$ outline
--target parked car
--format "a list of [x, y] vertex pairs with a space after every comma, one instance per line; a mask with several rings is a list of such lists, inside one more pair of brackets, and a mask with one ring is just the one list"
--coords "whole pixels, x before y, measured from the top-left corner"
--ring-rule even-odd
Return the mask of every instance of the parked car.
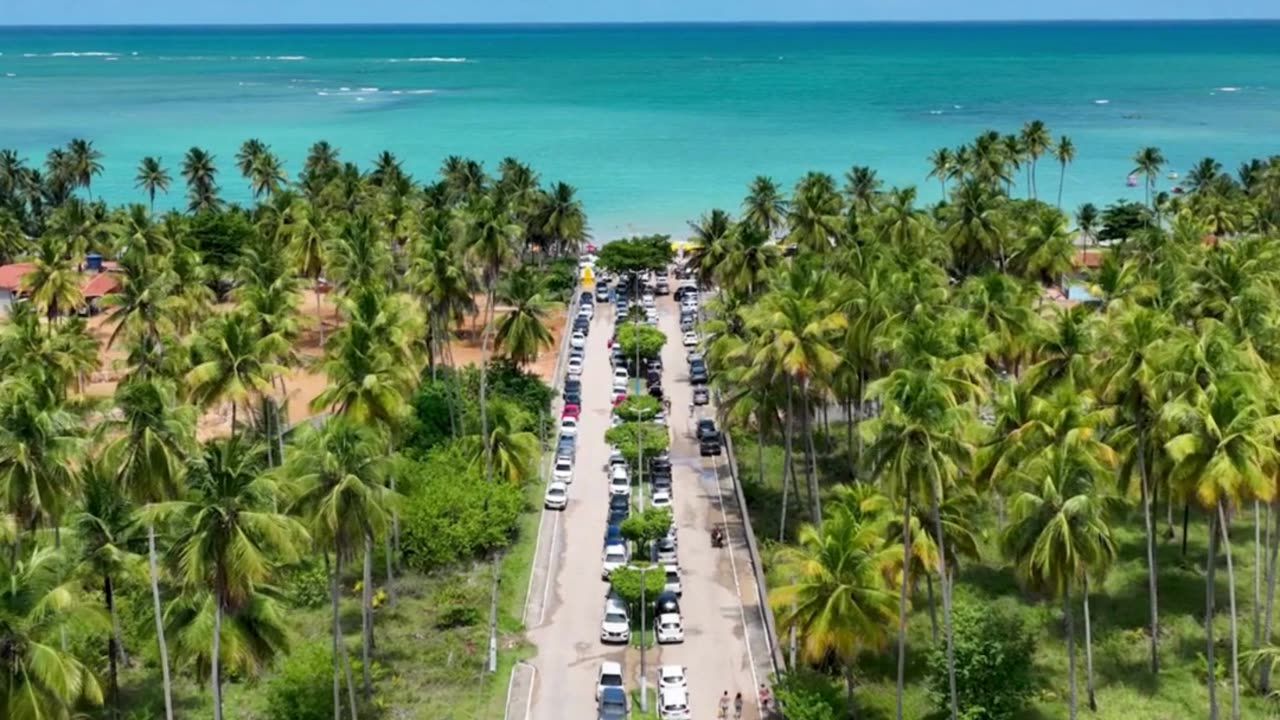
[[656, 616], [668, 613], [680, 614], [679, 599], [674, 593], [664, 591], [655, 598], [654, 605], [654, 613]]
[[601, 696], [607, 688], [616, 688], [625, 692], [625, 687], [623, 679], [623, 671], [620, 663], [611, 661], [602, 661], [598, 672], [596, 690], [595, 694], [597, 701], [601, 700]]
[[699, 441], [699, 452], [701, 457], [716, 456], [722, 455], [722, 446], [718, 438], [710, 438]]
[[598, 701], [598, 709], [597, 720], [625, 720], [629, 717], [628, 702], [626, 693], [622, 688], [606, 688]]
[[658, 616], [656, 627], [657, 642], [660, 644], [669, 644], [682, 643], [684, 639], [684, 635], [681, 616], [677, 614], [666, 614]]
[[676, 544], [668, 537], [663, 537], [654, 542], [651, 546], [651, 558], [653, 562], [665, 565], [674, 565], [678, 564], [678, 556]]
[[714, 439], [718, 440], [720, 436], [713, 419], [709, 418], [700, 418], [696, 424], [696, 436], [698, 440]]
[[691, 720], [692, 716], [690, 710], [687, 690], [683, 688], [674, 688], [659, 692], [658, 707], [660, 720]]
[[613, 525], [618, 525], [630, 515], [630, 500], [628, 496], [618, 495], [610, 495], [608, 524]]
[[629, 497], [631, 493], [631, 488], [628, 476], [625, 472], [619, 473], [616, 472], [611, 474], [608, 485], [610, 496], [622, 496]]
[[604, 545], [623, 543], [626, 542], [621, 533], [620, 526], [615, 524], [610, 524], [606, 526], [606, 530], [604, 536]]
[[572, 456], [564, 455], [557, 455], [554, 462], [553, 469], [553, 480], [568, 484], [572, 482], [574, 464]]
[[578, 357], [570, 357], [566, 367], [570, 376], [579, 376], [582, 374], [584, 365], [583, 359]]
[[705, 364], [697, 364], [690, 367], [689, 379], [691, 384], [698, 385], [705, 385], [709, 380], [708, 372]]
[[677, 565], [664, 565], [665, 579], [664, 592], [670, 592], [679, 597], [683, 593], [681, 574]]
[[578, 348], [584, 348], [586, 343], [586, 335], [581, 331], [575, 331], [571, 336], [570, 343], [571, 347]]
[[687, 689], [688, 685], [686, 667], [678, 665], [663, 665], [659, 667], [658, 680], [658, 691], [661, 692], [671, 689]]
[[607, 643], [628, 643], [630, 638], [630, 622], [626, 604], [621, 599], [611, 595], [606, 601], [601, 626], [601, 641]]
[[692, 331], [689, 331], [684, 333], [682, 341], [683, 345], [687, 348], [697, 347], [699, 340], [697, 333]]
[[607, 580], [610, 574], [613, 570], [626, 565], [629, 560], [629, 554], [625, 544], [612, 544], [605, 547], [602, 557], [602, 571], [601, 578]]
[[655, 489], [651, 496], [650, 503], [651, 507], [655, 509], [671, 509], [672, 505], [672, 499], [669, 491], [665, 490]]
[[709, 402], [709, 392], [705, 385], [700, 385], [693, 388], [693, 402], [695, 406], [706, 406]]
[[554, 481], [548, 484], [544, 497], [544, 507], [553, 510], [564, 510], [567, 506], [567, 485], [561, 481]]
[[573, 403], [565, 403], [562, 409], [562, 417], [573, 417], [575, 420], [580, 418], [580, 405]]
[[562, 417], [560, 424], [560, 432], [561, 436], [576, 437], [578, 429], [578, 421], [576, 417]]

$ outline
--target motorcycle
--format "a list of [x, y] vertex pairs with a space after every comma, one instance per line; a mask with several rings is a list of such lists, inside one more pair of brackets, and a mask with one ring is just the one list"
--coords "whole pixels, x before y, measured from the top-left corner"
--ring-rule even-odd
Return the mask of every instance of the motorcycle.
[[721, 525], [717, 525], [712, 528], [710, 535], [712, 547], [719, 548], [724, 546], [726, 536], [724, 528]]

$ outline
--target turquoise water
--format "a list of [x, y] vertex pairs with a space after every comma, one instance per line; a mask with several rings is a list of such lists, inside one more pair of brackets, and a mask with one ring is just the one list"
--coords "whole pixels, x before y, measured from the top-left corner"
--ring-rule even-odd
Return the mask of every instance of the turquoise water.
[[[381, 149], [393, 150], [420, 178], [432, 174], [445, 154], [467, 154], [492, 165], [508, 154], [528, 160], [548, 179], [563, 179], [580, 187], [597, 238], [641, 231], [682, 232], [686, 221], [714, 205], [736, 210], [748, 180], [762, 172], [789, 184], [809, 168], [841, 173], [852, 164], [871, 164], [892, 184], [918, 184], [925, 200], [938, 197], [938, 183], [925, 179], [929, 150], [962, 142], [988, 127], [1007, 132], [1036, 117], [1073, 138], [1080, 154], [1065, 176], [1065, 205], [1141, 197], [1141, 188], [1125, 188], [1131, 156], [1140, 145], [1157, 145], [1182, 173], [1198, 158], [1211, 154], [1232, 169], [1245, 158], [1280, 152], [1280, 22], [1164, 24], [754, 25], [507, 27], [429, 27], [0, 29], [0, 147], [16, 147], [33, 160], [73, 136], [91, 137], [105, 153], [105, 172], [93, 188], [112, 201], [142, 198], [133, 187], [133, 168], [143, 155], [156, 154], [173, 167], [193, 143], [209, 148], [219, 159], [225, 196], [244, 200], [248, 191], [232, 169], [233, 153], [246, 136], [264, 139], [297, 171], [309, 143], [325, 138], [342, 149], [344, 158], [366, 163]], [[1056, 194], [1059, 172], [1050, 159], [1041, 163], [1041, 196]]]

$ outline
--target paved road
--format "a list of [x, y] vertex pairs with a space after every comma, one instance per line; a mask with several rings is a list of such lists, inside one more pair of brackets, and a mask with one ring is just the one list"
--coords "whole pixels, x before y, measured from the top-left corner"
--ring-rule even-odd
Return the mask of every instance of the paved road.
[[[686, 634], [685, 643], [648, 650], [646, 662], [649, 687], [654, 687], [658, 664], [679, 664], [687, 666], [694, 718], [713, 718], [721, 692], [742, 692], [747, 701], [746, 719], [758, 718], [754, 690], [769, 672], [769, 657], [745, 540], [724, 463], [700, 458], [689, 411], [691, 395], [676, 306], [668, 297], [659, 300], [660, 327], [669, 338], [664, 354], [664, 384], [671, 398], [674, 517], [679, 533], [684, 592], [681, 604]], [[600, 306], [588, 342], [583, 378], [583, 407], [576, 467], [569, 508], [562, 513], [548, 513], [542, 525], [526, 618], [530, 638], [539, 648], [532, 664], [538, 669], [529, 714], [512, 710], [508, 720], [589, 720], [595, 717], [594, 682], [601, 660], [622, 661], [630, 688], [639, 686], [639, 650], [605, 645], [599, 641], [599, 627], [607, 585], [600, 577], [600, 555], [608, 501], [603, 468], [609, 455], [603, 436], [609, 425], [611, 372], [606, 344], [613, 325], [612, 307]], [[709, 530], [717, 522], [727, 523], [731, 540], [723, 550], [710, 547]]]

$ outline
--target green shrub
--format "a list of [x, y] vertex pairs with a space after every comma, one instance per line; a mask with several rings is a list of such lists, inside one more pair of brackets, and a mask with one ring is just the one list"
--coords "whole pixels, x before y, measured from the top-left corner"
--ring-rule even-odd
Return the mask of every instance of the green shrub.
[[438, 589], [431, 598], [433, 606], [441, 609], [435, 624], [438, 629], [448, 629], [473, 626], [479, 624], [482, 618], [481, 608], [486, 607], [488, 599], [486, 588], [463, 575], [453, 578]]
[[268, 716], [274, 720], [327, 720], [333, 716], [332, 679], [332, 650], [329, 639], [310, 643], [297, 648], [285, 659], [277, 673], [268, 681], [266, 690], [267, 698]]
[[644, 457], [650, 458], [667, 449], [669, 442], [669, 432], [667, 427], [653, 423], [625, 422], [606, 431], [606, 441], [619, 449], [625, 460], [634, 468], [638, 465], [640, 441], [644, 443]]
[[626, 358], [631, 359], [635, 357], [638, 345], [639, 353], [641, 357], [650, 359], [658, 357], [666, 342], [667, 338], [665, 334], [655, 328], [646, 325], [628, 324], [621, 324], [617, 330], [617, 342]]
[[638, 421], [642, 418], [653, 419], [661, 408], [661, 403], [655, 398], [649, 395], [629, 395], [614, 411], [623, 421], [632, 422]]
[[330, 601], [329, 594], [330, 590], [328, 577], [323, 567], [315, 563], [309, 563], [296, 569], [289, 575], [287, 583], [288, 600], [292, 606], [302, 608], [311, 608], [323, 606]]
[[484, 483], [481, 469], [463, 454], [454, 442], [437, 448], [422, 460], [402, 459], [394, 465], [397, 479], [406, 496], [401, 519], [401, 546], [405, 562], [415, 569], [429, 571], [503, 547], [510, 541], [525, 502], [522, 490], [508, 483]]
[[[447, 383], [452, 382], [448, 369], [438, 368], [437, 372], [439, 376], [437, 380], [424, 379], [411, 399], [412, 411], [406, 421], [402, 449], [405, 453], [415, 457], [422, 456], [452, 436], [450, 401], [451, 392]], [[452, 412], [460, 412], [456, 408]]]
[[[641, 578], [644, 578], [644, 595], [646, 603], [650, 603], [665, 587], [665, 572], [658, 566], [647, 563], [634, 563], [634, 564], [615, 569], [610, 575], [609, 580], [613, 591], [624, 601], [633, 607], [639, 606], [641, 595]], [[640, 567], [647, 567], [652, 568], [642, 574]]]
[[844, 697], [837, 683], [833, 683], [829, 677], [811, 670], [803, 669], [783, 674], [773, 688], [776, 700], [785, 711], [788, 720], [836, 720], [847, 716]]
[[672, 515], [668, 509], [651, 508], [631, 515], [622, 522], [619, 529], [624, 538], [637, 544], [637, 553], [642, 555], [650, 543], [666, 535], [672, 523]]
[[[957, 603], [953, 609], [953, 627], [955, 668], [959, 707], [964, 720], [1000, 720], [1014, 716], [1025, 707], [1033, 692], [1032, 662], [1036, 644], [1019, 617], [990, 606], [967, 601]], [[928, 684], [931, 696], [939, 708], [944, 709], [949, 705], [949, 690], [945, 646], [941, 644], [930, 654]]]

